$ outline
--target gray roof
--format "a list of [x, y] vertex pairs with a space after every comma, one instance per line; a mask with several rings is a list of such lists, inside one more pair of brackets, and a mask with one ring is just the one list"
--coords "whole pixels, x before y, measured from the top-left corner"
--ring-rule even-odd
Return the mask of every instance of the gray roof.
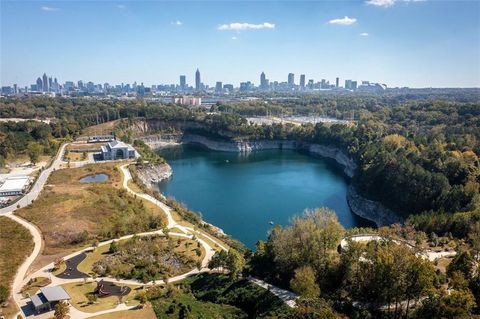
[[39, 294], [31, 296], [30, 297], [31, 300], [34, 306], [37, 307], [42, 306], [42, 305], [47, 303], [48, 301], [42, 293], [39, 293]]
[[44, 287], [40, 288], [40, 289], [42, 293], [49, 302], [55, 301], [66, 300], [72, 299], [64, 289], [63, 287], [59, 286], [52, 286], [50, 287]]

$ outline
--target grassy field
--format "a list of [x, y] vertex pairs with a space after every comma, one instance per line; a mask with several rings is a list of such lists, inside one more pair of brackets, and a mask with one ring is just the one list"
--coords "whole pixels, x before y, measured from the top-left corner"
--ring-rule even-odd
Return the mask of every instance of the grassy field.
[[92, 319], [155, 319], [157, 318], [151, 307], [145, 307], [142, 309], [138, 309], [123, 311], [116, 312], [97, 316], [91, 317], [89, 318]]
[[[18, 268], [26, 258], [32, 251], [34, 246], [31, 234], [27, 229], [14, 221], [4, 216], [0, 216], [0, 284], [6, 287], [10, 287], [11, 284]], [[4, 315], [7, 317], [17, 311], [13, 301], [10, 299], [9, 306], [4, 308], [0, 307], [0, 315]]]
[[[166, 218], [162, 210], [154, 205], [150, 205], [143, 200], [135, 198], [122, 189], [122, 176], [117, 163], [90, 164], [80, 168], [58, 170], [52, 173], [44, 189], [37, 200], [31, 205], [15, 212], [20, 216], [36, 224], [42, 232], [45, 243], [43, 255], [52, 255], [51, 260], [43, 260], [44, 264], [50, 262], [59, 254], [65, 254], [79, 248], [89, 246], [96, 240], [100, 241], [132, 233], [149, 231], [154, 229], [161, 228], [166, 224]], [[90, 175], [101, 173], [108, 175], [108, 181], [99, 183], [79, 183], [80, 178]]]
[[[115, 296], [111, 296], [102, 298], [98, 298], [96, 302], [92, 304], [88, 304], [87, 294], [92, 293], [95, 289], [97, 285], [95, 282], [89, 282], [85, 283], [71, 283], [62, 285], [70, 296], [71, 298], [70, 302], [72, 306], [73, 306], [79, 310], [85, 312], [93, 313], [96, 312], [115, 308], [118, 304], [119, 298]], [[128, 286], [132, 289], [130, 293], [122, 298], [122, 301], [126, 303], [127, 306], [132, 306], [139, 305], [139, 302], [135, 298], [135, 297], [139, 289], [142, 289], [138, 286]]]

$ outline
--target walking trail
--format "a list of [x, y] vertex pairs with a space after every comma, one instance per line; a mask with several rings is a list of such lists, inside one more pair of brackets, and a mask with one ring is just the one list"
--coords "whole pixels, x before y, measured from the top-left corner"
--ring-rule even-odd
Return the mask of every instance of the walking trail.
[[[28, 298], [24, 298], [20, 292], [22, 288], [31, 278], [48, 276], [52, 282], [48, 285], [53, 286], [76, 282], [83, 282], [85, 279], [62, 279], [51, 275], [51, 269], [55, 266], [51, 263], [31, 274], [27, 275], [29, 267], [41, 252], [42, 244], [42, 236], [40, 230], [33, 224], [13, 214], [16, 209], [24, 207], [28, 205], [37, 198], [51, 173], [65, 163], [62, 158], [67, 144], [62, 144], [51, 166], [42, 171], [30, 192], [15, 203], [0, 210], [0, 214], [19, 223], [28, 229], [33, 237], [34, 247], [32, 252], [18, 269], [12, 285], [12, 289], [14, 301], [21, 310], [18, 314], [23, 318], [51, 318], [53, 311], [35, 315], [23, 311], [28, 308]], [[177, 223], [172, 216], [172, 209], [166, 204], [147, 194], [134, 192], [127, 184], [132, 178], [127, 166], [130, 164], [125, 164], [120, 167], [123, 177], [123, 186], [129, 193], [147, 200], [161, 208], [167, 216], [167, 229], [179, 229], [181, 233], [170, 231], [168, 235], [193, 239], [199, 242], [205, 251], [205, 255], [201, 263], [201, 269], [193, 269], [186, 273], [168, 279], [168, 283], [182, 280], [192, 275], [208, 271], [208, 263], [215, 253], [215, 249], [206, 241], [198, 237], [203, 237], [223, 250], [229, 250], [223, 244], [211, 236], [189, 227]], [[297, 296], [292, 292], [276, 287], [258, 279], [249, 277], [249, 281], [268, 290], [283, 301], [290, 307], [295, 307], [295, 300]], [[123, 302], [115, 308], [93, 313], [82, 312], [74, 307], [70, 307], [70, 315], [72, 319], [82, 319], [104, 314], [135, 308], [136, 306], [128, 306]], [[104, 279], [122, 285], [150, 285], [163, 284], [163, 280], [154, 281], [144, 284], [137, 281], [102, 277], [97, 280]], [[114, 239], [115, 241], [127, 239], [136, 236], [144, 236], [156, 234], [163, 234], [162, 230], [133, 234]], [[65, 260], [73, 257], [83, 252], [94, 249], [94, 247], [88, 247], [64, 257]], [[75, 163], [75, 168], [95, 162], [91, 160]], [[110, 244], [113, 240], [109, 240], [99, 243], [99, 247]]]

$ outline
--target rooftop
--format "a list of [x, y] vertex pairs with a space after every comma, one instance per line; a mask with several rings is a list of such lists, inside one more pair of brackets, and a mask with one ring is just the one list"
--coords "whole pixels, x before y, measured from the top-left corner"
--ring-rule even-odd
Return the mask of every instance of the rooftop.
[[17, 191], [22, 191], [27, 183], [28, 183], [30, 178], [27, 176], [22, 176], [24, 175], [20, 176], [14, 176], [6, 178], [3, 183], [0, 187], [0, 192]]
[[66, 300], [72, 299], [64, 289], [63, 287], [59, 286], [51, 286], [49, 287], [44, 287], [40, 288], [41, 292], [49, 302], [55, 301]]

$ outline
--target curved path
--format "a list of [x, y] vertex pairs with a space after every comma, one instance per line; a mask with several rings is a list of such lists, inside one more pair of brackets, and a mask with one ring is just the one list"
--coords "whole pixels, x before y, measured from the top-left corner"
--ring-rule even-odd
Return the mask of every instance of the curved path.
[[[340, 245], [341, 249], [345, 249], [348, 248], [348, 242], [349, 240], [357, 242], [381, 241], [386, 240], [386, 238], [376, 234], [361, 234], [357, 235], [353, 235], [342, 239]], [[455, 256], [457, 252], [453, 251], [443, 251], [439, 252], [428, 249], [416, 253], [421, 257], [430, 261], [434, 261], [439, 258]], [[402, 244], [414, 250], [416, 247], [404, 240], [400, 240], [392, 239], [391, 241], [397, 244]]]
[[[18, 307], [22, 310], [27, 304], [27, 300], [20, 294], [21, 288], [32, 278], [46, 275], [52, 279], [51, 285], [58, 285], [86, 280], [81, 278], [69, 279], [51, 276], [52, 263], [27, 276], [28, 269], [41, 252], [42, 244], [42, 236], [40, 230], [33, 224], [13, 214], [14, 210], [27, 206], [38, 197], [51, 173], [65, 164], [63, 156], [67, 144], [62, 144], [54, 160], [50, 166], [42, 171], [30, 191], [17, 202], [0, 210], [0, 214], [5, 216], [19, 223], [28, 229], [33, 237], [34, 247], [32, 252], [18, 269], [12, 285], [13, 298]], [[151, 202], [161, 208], [167, 216], [167, 229], [177, 228], [183, 233], [169, 232], [169, 235], [193, 239], [197, 240], [205, 250], [205, 255], [201, 263], [202, 269], [194, 269], [186, 273], [168, 279], [168, 283], [185, 279], [187, 277], [201, 272], [208, 271], [208, 263], [216, 252], [206, 241], [199, 238], [200, 235], [224, 250], [229, 249], [211, 236], [189, 227], [178, 224], [172, 216], [172, 209], [160, 201], [149, 195], [135, 192], [127, 185], [132, 178], [128, 167], [129, 163], [120, 167], [123, 174], [123, 186], [128, 192]], [[289, 307], [294, 307], [297, 296], [289, 291], [278, 288], [255, 278], [248, 278], [251, 282], [271, 291], [275, 295], [285, 302]], [[94, 313], [86, 313], [79, 310], [74, 307], [70, 307], [70, 314], [72, 318], [87, 318], [103, 314], [135, 308], [136, 306], [129, 307], [124, 304], [120, 304], [116, 308]], [[142, 284], [135, 280], [117, 280], [109, 277], [99, 278], [121, 284], [137, 285]], [[115, 239], [120, 240], [131, 238], [135, 236], [143, 236], [155, 234], [163, 234], [162, 230], [128, 235]], [[64, 257], [68, 259], [75, 257], [94, 247], [89, 247]], [[52, 314], [48, 312], [34, 317], [36, 318], [47, 318]], [[85, 161], [74, 166], [78, 167], [91, 163], [91, 161]], [[146, 285], [163, 284], [164, 280], [159, 280]], [[114, 240], [109, 240], [99, 244], [99, 246], [110, 244]], [[19, 312], [18, 316], [25, 317], [24, 312]]]

